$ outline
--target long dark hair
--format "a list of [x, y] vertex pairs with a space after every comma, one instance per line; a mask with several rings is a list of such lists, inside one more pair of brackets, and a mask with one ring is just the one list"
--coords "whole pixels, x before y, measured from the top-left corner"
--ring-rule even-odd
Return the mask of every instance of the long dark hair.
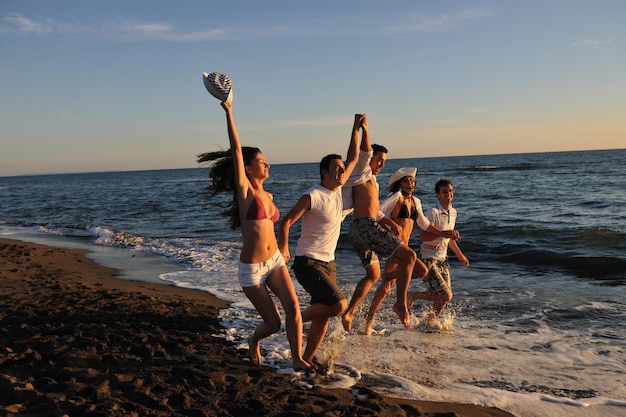
[[[210, 164], [209, 175], [211, 179], [211, 183], [207, 188], [211, 199], [221, 193], [228, 192], [232, 193], [232, 198], [231, 202], [224, 205], [224, 210], [219, 213], [228, 218], [230, 228], [234, 230], [240, 228], [241, 222], [239, 215], [239, 209], [235, 186], [235, 182], [233, 158], [231, 150], [224, 151], [218, 151], [203, 153], [197, 156], [197, 163], [206, 163]], [[261, 152], [259, 148], [243, 146], [242, 150], [244, 166], [250, 165], [257, 155]]]

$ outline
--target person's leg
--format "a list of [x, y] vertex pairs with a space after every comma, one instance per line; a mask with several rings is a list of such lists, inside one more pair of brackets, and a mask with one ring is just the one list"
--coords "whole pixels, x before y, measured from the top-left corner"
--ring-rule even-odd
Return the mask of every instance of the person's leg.
[[306, 347], [302, 358], [307, 362], [313, 364], [313, 359], [323, 340], [327, 331], [330, 318], [341, 314], [345, 309], [347, 305], [347, 301], [343, 298], [341, 301], [331, 306], [320, 303], [313, 304], [302, 313], [302, 318], [303, 322], [311, 322], [307, 335]]
[[[377, 222], [373, 221], [374, 222], [362, 227], [360, 236], [355, 235], [355, 239], [351, 239], [352, 245], [366, 243], [366, 248], [378, 254], [383, 258], [387, 258], [398, 265], [397, 290], [397, 300], [393, 307], [393, 311], [397, 314], [406, 329], [411, 329], [410, 316], [406, 303], [406, 297], [413, 268], [417, 257], [414, 251], [388, 230], [380, 226]], [[360, 242], [358, 237], [362, 237]]]
[[286, 266], [283, 265], [270, 274], [266, 282], [267, 286], [271, 289], [280, 301], [286, 316], [285, 320], [287, 337], [290, 345], [293, 359], [293, 366], [295, 370], [302, 370], [309, 369], [311, 364], [303, 360], [302, 355], [302, 338], [303, 326], [299, 303], [290, 277]]
[[350, 332], [352, 328], [352, 322], [357, 308], [360, 303], [368, 293], [373, 285], [377, 282], [380, 276], [380, 263], [377, 261], [365, 267], [367, 276], [360, 280], [355, 289], [348, 308], [342, 317], [342, 323], [345, 331]]
[[425, 292], [415, 292], [409, 293], [407, 297], [409, 308], [411, 310], [415, 301], [419, 299], [433, 302], [428, 315], [427, 321], [429, 325], [433, 325], [437, 318], [445, 308], [448, 303], [452, 298], [452, 294], [447, 292], [445, 293], [434, 293], [427, 291]]
[[358, 306], [368, 293], [371, 288], [378, 280], [380, 276], [380, 266], [377, 254], [372, 249], [372, 244], [376, 243], [378, 235], [386, 233], [372, 218], [361, 218], [353, 220], [350, 227], [349, 240], [356, 251], [366, 272], [366, 276], [358, 282], [351, 298], [349, 306], [342, 316], [342, 323], [345, 331], [350, 332], [352, 328], [352, 322]]
[[303, 357], [305, 361], [312, 363], [314, 357], [326, 334], [330, 318], [341, 314], [347, 308], [347, 300], [337, 285], [336, 278], [336, 267], [334, 261], [325, 262], [305, 257], [295, 257], [293, 269], [300, 285], [311, 295], [311, 306], [302, 312], [302, 322], [312, 322], [307, 335], [307, 342]]
[[423, 300], [428, 301], [435, 302], [438, 295], [429, 291], [423, 291], [421, 292], [407, 292], [407, 307], [410, 311], [413, 308], [414, 304], [417, 300]]
[[437, 292], [438, 297], [433, 303], [432, 309], [434, 316], [434, 318], [438, 317], [449, 302], [453, 297], [451, 284], [450, 269], [447, 261], [441, 265], [440, 273], [441, 279], [441, 291]]
[[435, 318], [438, 317], [452, 298], [452, 292], [446, 292], [441, 294], [436, 294], [437, 296], [433, 301], [432, 311]]
[[279, 331], [281, 323], [279, 312], [270, 295], [265, 285], [261, 284], [253, 287], [243, 287], [243, 291], [254, 306], [261, 317], [263, 321], [255, 330], [252, 336], [248, 339], [249, 347], [249, 356], [252, 363], [258, 366], [262, 365], [262, 357], [260, 351], [260, 340]]
[[443, 261], [427, 260], [428, 273], [425, 279], [425, 283], [428, 291], [420, 292], [412, 292], [407, 295], [409, 309], [411, 309], [415, 301], [419, 299], [424, 300], [431, 301], [433, 304], [431, 308], [431, 313], [428, 320], [431, 322], [439, 316], [448, 303], [452, 298], [452, 291], [449, 267], [447, 261]]
[[312, 321], [325, 319], [340, 315], [345, 309], [347, 305], [347, 301], [344, 299], [339, 302], [333, 305], [329, 306], [321, 303], [317, 303], [312, 305], [302, 312], [302, 321], [306, 323], [307, 322], [312, 322]]
[[411, 329], [410, 314], [407, 307], [407, 294], [411, 276], [415, 262], [417, 257], [414, 251], [404, 244], [393, 253], [392, 258], [396, 262], [398, 263], [398, 275], [396, 287], [397, 293], [397, 300], [393, 307], [393, 311], [397, 314], [406, 329]]
[[[385, 265], [385, 270], [382, 276], [383, 280], [375, 292], [374, 297], [367, 316], [365, 335], [370, 335], [372, 331], [372, 326], [377, 312], [385, 298], [391, 294], [392, 287], [396, 282], [397, 277], [399, 276], [398, 265], [394, 259], [389, 259]], [[424, 263], [417, 257], [411, 275], [411, 279], [422, 278], [426, 276], [428, 272], [428, 269]], [[417, 293], [407, 293], [407, 308], [409, 313], [416, 299], [409, 300], [409, 294], [413, 295]]]
[[[391, 259], [386, 262], [385, 270], [382, 276], [386, 280], [396, 280], [399, 274], [397, 264]], [[416, 259], [411, 276], [410, 280], [416, 279], [423, 278], [427, 275], [428, 271], [427, 267], [418, 257]], [[388, 265], [392, 265], [392, 267], [388, 267]]]
[[395, 283], [395, 279], [390, 280], [385, 278], [380, 284], [375, 293], [373, 299], [366, 317], [366, 325], [365, 334], [369, 336], [372, 332], [372, 328], [376, 313], [382, 304], [384, 300], [387, 296], [391, 294], [391, 289]]
[[329, 322], [329, 317], [324, 319], [320, 319], [312, 320], [309, 330], [307, 334], [307, 342], [303, 357], [304, 360], [309, 363], [313, 363], [313, 359], [325, 336], [327, 331]]
[[412, 279], [417, 279], [426, 277], [428, 273], [428, 268], [422, 260], [417, 257], [416, 257], [411, 278]]

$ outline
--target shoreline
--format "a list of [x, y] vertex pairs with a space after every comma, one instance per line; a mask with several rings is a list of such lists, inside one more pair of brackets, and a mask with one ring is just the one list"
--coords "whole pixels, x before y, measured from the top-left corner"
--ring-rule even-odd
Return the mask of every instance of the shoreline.
[[4, 393], [0, 408], [7, 416], [48, 415], [70, 416], [87, 414], [97, 416], [142, 415], [163, 416], [296, 415], [322, 415], [329, 413], [335, 416], [374, 415], [387, 417], [412, 416], [504, 417], [513, 415], [499, 409], [474, 405], [408, 400], [381, 396], [360, 383], [353, 387], [362, 395], [356, 396], [346, 389], [304, 388], [290, 381], [292, 376], [278, 374], [273, 368], [252, 366], [246, 361], [247, 351], [239, 350], [223, 338], [212, 336], [222, 331], [218, 316], [220, 308], [229, 308], [229, 303], [205, 292], [158, 283], [115, 278], [121, 271], [101, 265], [88, 256], [89, 250], [58, 247], [12, 239], [0, 238], [0, 297], [3, 309], [0, 313], [0, 392]]

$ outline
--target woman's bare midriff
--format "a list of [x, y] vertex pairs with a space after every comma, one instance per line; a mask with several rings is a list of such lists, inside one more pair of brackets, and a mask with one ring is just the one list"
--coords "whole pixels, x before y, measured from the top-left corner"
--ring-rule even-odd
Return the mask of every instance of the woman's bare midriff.
[[270, 219], [263, 219], [261, 220], [243, 220], [241, 227], [243, 239], [243, 246], [240, 256], [240, 260], [245, 263], [257, 263], [265, 261], [274, 255], [278, 248], [275, 235], [274, 224]]

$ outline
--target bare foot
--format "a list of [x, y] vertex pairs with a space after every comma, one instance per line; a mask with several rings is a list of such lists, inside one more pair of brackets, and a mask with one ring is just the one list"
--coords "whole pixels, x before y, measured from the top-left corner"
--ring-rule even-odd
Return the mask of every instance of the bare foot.
[[372, 334], [373, 327], [372, 329], [373, 324], [372, 322], [368, 322], [365, 329], [364, 334], [369, 336], [370, 335]]
[[307, 373], [311, 373], [315, 372], [316, 368], [315, 365], [313, 365], [307, 362], [302, 359], [294, 359], [293, 362], [293, 367], [296, 372], [298, 372], [303, 371]]
[[346, 312], [342, 317], [342, 323], [345, 331], [349, 333], [350, 332], [351, 332], [353, 318], [353, 314], [351, 313]]
[[397, 303], [393, 305], [393, 310], [398, 316], [406, 329], [408, 330], [412, 329], [412, 327], [410, 319], [410, 314], [407, 308], [403, 308], [399, 307]]
[[249, 357], [252, 364], [256, 366], [262, 366], [262, 358], [260, 350], [260, 341], [254, 339], [254, 336], [252, 336], [248, 339], [249, 349]]

